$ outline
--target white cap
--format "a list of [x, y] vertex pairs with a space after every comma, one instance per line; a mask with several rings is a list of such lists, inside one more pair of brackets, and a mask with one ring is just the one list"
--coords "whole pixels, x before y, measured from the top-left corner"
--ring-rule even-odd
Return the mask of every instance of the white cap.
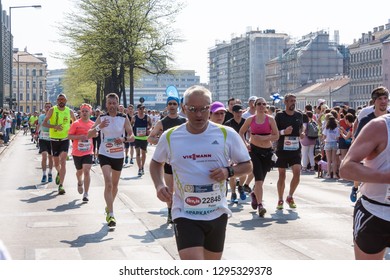
[[258, 97], [256, 96], [251, 96], [250, 98], [249, 96], [248, 103], [251, 101], [254, 101], [258, 99]]

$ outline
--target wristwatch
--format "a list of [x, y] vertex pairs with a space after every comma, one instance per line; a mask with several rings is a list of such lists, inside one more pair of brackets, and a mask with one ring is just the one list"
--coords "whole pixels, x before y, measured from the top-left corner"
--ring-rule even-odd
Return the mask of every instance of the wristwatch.
[[232, 177], [233, 175], [234, 177], [234, 171], [233, 167], [229, 166], [225, 168], [228, 170], [228, 178]]

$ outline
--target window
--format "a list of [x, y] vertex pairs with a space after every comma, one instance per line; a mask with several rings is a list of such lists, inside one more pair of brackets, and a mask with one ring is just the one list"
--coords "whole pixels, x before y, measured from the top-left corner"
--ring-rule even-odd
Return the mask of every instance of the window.
[[29, 69], [26, 69], [26, 76], [27, 76], [31, 75], [29, 73]]
[[19, 100], [22, 101], [23, 101], [23, 93], [19, 92]]
[[26, 81], [26, 88], [29, 89], [30, 87], [30, 81]]
[[[26, 93], [26, 101], [30, 101], [30, 94], [28, 93]], [[29, 108], [29, 107], [28, 106], [28, 108]]]
[[35, 78], [36, 74], [36, 69], [33, 69], [32, 72], [32, 76], [34, 76]]

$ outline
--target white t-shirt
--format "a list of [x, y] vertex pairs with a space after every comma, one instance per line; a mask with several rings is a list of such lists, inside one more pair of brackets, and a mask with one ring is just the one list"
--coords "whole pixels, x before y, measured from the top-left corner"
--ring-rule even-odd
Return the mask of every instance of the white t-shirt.
[[223, 126], [227, 134], [225, 139], [222, 129], [216, 123], [209, 122], [207, 129], [202, 134], [192, 134], [187, 131], [186, 124], [181, 125], [174, 130], [170, 136], [170, 144], [168, 144], [167, 135], [170, 130], [164, 132], [159, 141], [153, 156], [153, 160], [160, 162], [168, 162], [172, 167], [174, 179], [174, 190], [172, 212], [173, 219], [183, 217], [195, 220], [213, 220], [225, 213], [231, 216], [231, 212], [227, 205], [225, 180], [218, 182], [212, 180], [209, 176], [211, 170], [220, 167], [225, 167], [229, 166], [233, 163], [245, 162], [250, 160], [249, 154], [239, 134], [229, 127]]
[[339, 127], [336, 127], [336, 128], [332, 130], [330, 129], [324, 129], [322, 133], [322, 134], [326, 136], [325, 140], [323, 140], [327, 143], [333, 142], [337, 142], [340, 135]]

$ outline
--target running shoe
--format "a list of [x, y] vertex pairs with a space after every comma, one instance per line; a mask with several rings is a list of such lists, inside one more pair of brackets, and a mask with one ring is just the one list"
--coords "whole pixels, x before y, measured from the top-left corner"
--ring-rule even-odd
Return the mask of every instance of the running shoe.
[[60, 177], [59, 172], [58, 172], [55, 179], [56, 184], [59, 185], [60, 183]]
[[58, 191], [60, 195], [66, 194], [65, 193], [64, 187], [60, 184], [58, 188]]
[[129, 157], [127, 155], [125, 158], [125, 164], [128, 164], [129, 160]]
[[258, 206], [258, 203], [255, 195], [252, 191], [250, 194], [251, 198], [251, 207], [254, 209], [252, 210], [256, 210]]
[[234, 203], [238, 203], [237, 194], [236, 193], [232, 193], [231, 196], [231, 202]]
[[82, 194], [84, 190], [83, 189], [83, 182], [77, 184], [78, 193], [81, 194]]
[[88, 202], [89, 201], [88, 197], [84, 196], [82, 200], [84, 202]]
[[109, 216], [109, 211], [107, 205], [105, 208], [105, 212], [104, 212], [107, 217]]
[[283, 200], [279, 200], [276, 208], [278, 210], [282, 210], [283, 208], [284, 201]]
[[295, 203], [293, 198], [290, 196], [289, 195], [286, 199], [286, 201], [288, 204], [290, 208], [295, 208], [297, 207]]
[[238, 186], [238, 191], [240, 195], [240, 199], [242, 200], [246, 200], [246, 195], [243, 187], [242, 186]]
[[116, 222], [115, 218], [111, 216], [107, 216], [106, 219], [107, 222], [109, 227], [114, 227], [116, 226]]
[[143, 170], [139, 169], [138, 174], [138, 176], [142, 176], [142, 171]]
[[258, 214], [260, 217], [264, 217], [265, 213], [266, 213], [266, 209], [264, 208], [262, 204], [258, 204]]
[[358, 189], [353, 186], [351, 190], [350, 198], [351, 202], [356, 202], [357, 198], [357, 193]]
[[130, 159], [130, 164], [134, 164], [133, 158]]
[[47, 179], [47, 176], [45, 175], [43, 175], [41, 181], [41, 183], [45, 183]]
[[243, 187], [245, 192], [250, 193], [252, 192], [252, 189], [246, 184], [245, 183]]
[[52, 174], [48, 174], [48, 182], [52, 182], [53, 178], [52, 180]]
[[141, 169], [142, 175], [144, 175], [145, 174], [144, 169], [144, 168]]

